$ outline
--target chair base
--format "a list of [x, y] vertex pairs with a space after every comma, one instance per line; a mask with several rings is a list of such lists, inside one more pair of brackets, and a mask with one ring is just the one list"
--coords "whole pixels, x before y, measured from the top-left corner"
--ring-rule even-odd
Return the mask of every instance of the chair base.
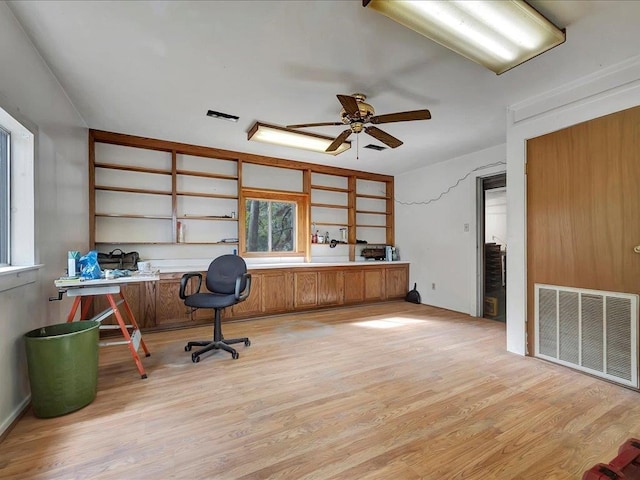
[[251, 345], [249, 338], [243, 337], [244, 338], [224, 339], [217, 341], [212, 341], [208, 340], [204, 341], [189, 341], [185, 347], [185, 351], [191, 351], [193, 347], [204, 347], [192, 353], [192, 362], [197, 364], [200, 360], [200, 355], [212, 350], [223, 350], [231, 353], [233, 359], [239, 359], [239, 353], [234, 348], [230, 346], [231, 344], [242, 343], [247, 347]]

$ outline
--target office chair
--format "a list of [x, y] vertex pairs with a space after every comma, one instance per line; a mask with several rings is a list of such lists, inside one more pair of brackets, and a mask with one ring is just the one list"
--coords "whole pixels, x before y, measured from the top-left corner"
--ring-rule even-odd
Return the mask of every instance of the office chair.
[[[202, 275], [198, 272], [187, 272], [181, 278], [179, 295], [186, 305], [193, 309], [204, 308], [214, 309], [214, 332], [212, 341], [189, 341], [185, 347], [185, 351], [191, 351], [193, 346], [204, 347], [192, 353], [192, 362], [197, 363], [200, 359], [200, 355], [209, 351], [221, 349], [231, 353], [233, 359], [239, 358], [238, 352], [229, 345], [244, 342], [245, 346], [249, 346], [251, 341], [247, 338], [224, 339], [221, 328], [221, 311], [225, 308], [242, 302], [249, 296], [251, 284], [251, 274], [247, 273], [246, 263], [240, 256], [228, 254], [214, 259], [209, 266], [206, 278], [206, 287], [209, 292], [200, 292], [202, 281]], [[197, 278], [196, 287], [193, 294], [186, 294], [187, 287], [193, 277]]]

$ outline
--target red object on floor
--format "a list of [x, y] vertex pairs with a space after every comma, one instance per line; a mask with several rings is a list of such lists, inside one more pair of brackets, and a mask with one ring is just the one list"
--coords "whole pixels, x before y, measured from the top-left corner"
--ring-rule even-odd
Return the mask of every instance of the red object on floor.
[[618, 451], [618, 455], [608, 464], [597, 464], [584, 473], [582, 480], [640, 480], [640, 439], [631, 438], [621, 445]]

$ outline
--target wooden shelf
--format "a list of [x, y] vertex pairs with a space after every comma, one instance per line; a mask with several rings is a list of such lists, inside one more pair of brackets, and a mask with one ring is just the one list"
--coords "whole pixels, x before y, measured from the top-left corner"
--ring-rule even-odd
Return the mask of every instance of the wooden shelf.
[[391, 213], [389, 212], [377, 211], [357, 210], [356, 209], [356, 213], [359, 214], [363, 214], [382, 215], [391, 215]]
[[[394, 240], [394, 219], [393, 204], [394, 188], [392, 176], [306, 163], [133, 136], [89, 130], [90, 244], [119, 245], [142, 245], [182, 245], [175, 242], [176, 234], [173, 230], [176, 220], [192, 224], [194, 236], [186, 238], [197, 240], [211, 238], [199, 230], [211, 228], [226, 232], [219, 234], [242, 238], [244, 227], [237, 218], [225, 217], [233, 211], [242, 214], [244, 206], [238, 201], [254, 190], [269, 196], [269, 189], [244, 187], [242, 169], [247, 164], [269, 167], [293, 169], [301, 172], [303, 191], [294, 194], [305, 196], [305, 210], [319, 215], [324, 221], [311, 222], [313, 215], [306, 219], [306, 229], [313, 223], [322, 231], [348, 227], [349, 239], [352, 243], [356, 238], [356, 227], [379, 229], [371, 233], [371, 238], [379, 239], [381, 243], [392, 244]], [[129, 227], [138, 225], [143, 229], [155, 220], [161, 227], [170, 226], [172, 237], [159, 237], [151, 231], [139, 234], [139, 239], [168, 238], [172, 241], [112, 242], [97, 242], [98, 228], [110, 227], [109, 233], [100, 232], [112, 238], [129, 237]], [[103, 153], [95, 150], [96, 144], [127, 146], [126, 150]], [[203, 242], [181, 243], [185, 245], [231, 245], [233, 249], [238, 243]], [[189, 215], [188, 210], [215, 213], [221, 212], [221, 216], [202, 214]], [[129, 210], [152, 211], [159, 214], [120, 213]], [[127, 171], [136, 178], [137, 183], [133, 184], [127, 177]], [[195, 162], [190, 159], [181, 159], [180, 155], [198, 157]], [[169, 256], [171, 247], [158, 249]], [[96, 180], [117, 186], [95, 185]], [[141, 204], [135, 209], [128, 206], [132, 201]], [[99, 180], [107, 173], [114, 180]], [[107, 155], [116, 154], [121, 155], [120, 160]], [[211, 222], [235, 222], [230, 224], [204, 223]], [[212, 204], [206, 208], [192, 205]], [[133, 185], [143, 188], [129, 188], [124, 185]], [[118, 192], [111, 195], [97, 192]], [[141, 149], [147, 152], [139, 152], [129, 149]], [[357, 224], [357, 220], [365, 220], [363, 224]], [[278, 188], [275, 193], [280, 194], [283, 190]], [[104, 219], [133, 219], [129, 220], [108, 220]], [[369, 220], [379, 225], [369, 225]], [[202, 162], [211, 158], [214, 162]], [[324, 175], [334, 176], [327, 180]], [[348, 254], [353, 260], [353, 251]], [[229, 162], [237, 163], [234, 168]], [[128, 164], [112, 163], [122, 161]]]
[[123, 245], [121, 246], [128, 245], [171, 245], [176, 244], [173, 242], [160, 242], [138, 241], [133, 242], [129, 240], [123, 241], [104, 241], [96, 240], [94, 243], [104, 245]]
[[157, 174], [164, 175], [172, 175], [171, 171], [144, 167], [115, 164], [105, 163], [100, 163], [96, 162], [95, 165], [96, 168], [114, 169], [116, 170], [129, 171], [143, 173]]
[[347, 209], [350, 208], [346, 205], [331, 204], [317, 203], [311, 203], [311, 207], [331, 208], [343, 209]]
[[360, 194], [356, 194], [356, 197], [359, 198], [366, 198], [375, 199], [388, 200], [391, 198], [390, 197], [382, 195], [378, 195]]
[[151, 215], [129, 214], [124, 214], [102, 213], [96, 213], [95, 216], [98, 217], [121, 218], [144, 219], [172, 220], [172, 216], [160, 215]]
[[182, 175], [199, 177], [217, 179], [227, 180], [231, 180], [238, 181], [238, 176], [233, 175], [221, 174], [205, 172], [192, 171], [188, 170], [176, 170], [176, 175]]
[[311, 222], [314, 224], [318, 226], [320, 225], [329, 226], [333, 226], [348, 227], [348, 224], [344, 223], [323, 222]]
[[174, 243], [177, 245], [220, 245], [237, 246], [239, 242], [191, 242], [187, 241], [187, 242]]
[[125, 188], [121, 187], [101, 186], [96, 185], [94, 190], [110, 191], [126, 193], [143, 194], [162, 195], [166, 195], [171, 196], [172, 192], [148, 189]]
[[187, 192], [176, 192], [176, 196], [188, 196], [192, 197], [213, 198], [227, 199], [234, 200], [238, 200], [238, 195], [215, 194], [209, 193]]
[[349, 193], [350, 191], [349, 189], [345, 188], [333, 187], [318, 185], [311, 185], [311, 189], [323, 190], [328, 191], [334, 192]]
[[229, 221], [238, 222], [237, 218], [225, 217], [210, 216], [200, 215], [184, 215], [175, 217], [179, 220], [206, 220], [225, 221]]

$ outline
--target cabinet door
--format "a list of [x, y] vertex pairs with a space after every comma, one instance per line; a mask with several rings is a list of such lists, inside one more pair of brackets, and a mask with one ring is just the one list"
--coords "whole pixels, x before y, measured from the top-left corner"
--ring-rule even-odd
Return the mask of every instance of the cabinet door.
[[287, 273], [263, 273], [262, 296], [263, 311], [266, 313], [285, 311], [293, 309], [293, 279], [291, 274]]
[[252, 273], [250, 294], [246, 300], [236, 305], [231, 308], [231, 317], [238, 318], [249, 317], [253, 315], [260, 315], [262, 312], [262, 275]]
[[183, 300], [179, 298], [180, 278], [161, 278], [156, 289], [156, 326], [175, 324], [192, 324], [191, 309], [185, 305]]
[[344, 301], [344, 276], [343, 272], [337, 271], [330, 271], [326, 272], [320, 271], [318, 274], [317, 305], [341, 305]]
[[347, 304], [362, 302], [364, 299], [364, 270], [348, 270], [344, 272], [344, 303]]
[[303, 308], [317, 305], [318, 283], [318, 276], [317, 272], [296, 272], [293, 274], [294, 278], [294, 308]]
[[385, 298], [385, 292], [384, 271], [381, 267], [377, 269], [366, 269], [364, 273], [365, 293], [365, 300], [369, 301], [372, 300], [381, 300]]
[[390, 267], [386, 269], [385, 285], [386, 287], [386, 298], [389, 299], [398, 298], [400, 299], [405, 297], [408, 290], [408, 268], [404, 265], [399, 267]]

